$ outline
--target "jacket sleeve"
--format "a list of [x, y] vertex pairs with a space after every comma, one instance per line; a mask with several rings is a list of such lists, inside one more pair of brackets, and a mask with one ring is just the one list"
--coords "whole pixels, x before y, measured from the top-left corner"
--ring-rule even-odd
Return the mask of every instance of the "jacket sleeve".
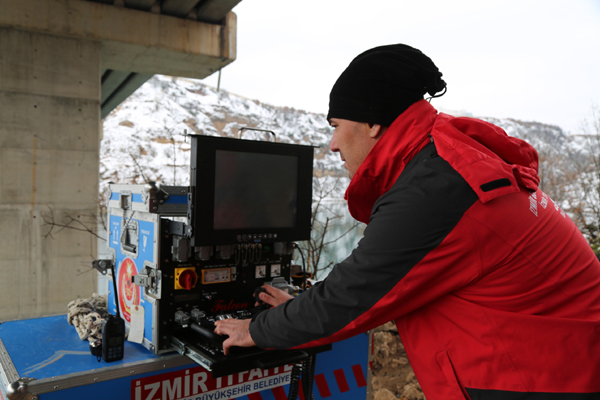
[[250, 325], [250, 334], [258, 347], [279, 349], [316, 346], [342, 340], [395, 319], [477, 279], [480, 273], [480, 259], [475, 250], [475, 236], [470, 231], [469, 222], [463, 220], [464, 213], [478, 199], [463, 179], [443, 160], [433, 150], [433, 154], [423, 151], [412, 160], [393, 187], [376, 202], [367, 228], [357, 247], [347, 259], [335, 266], [323, 283], [309, 290], [297, 298], [258, 315]]

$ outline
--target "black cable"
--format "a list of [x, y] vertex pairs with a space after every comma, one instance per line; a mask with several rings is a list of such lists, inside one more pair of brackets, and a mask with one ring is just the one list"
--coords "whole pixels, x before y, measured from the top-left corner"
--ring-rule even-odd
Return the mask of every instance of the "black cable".
[[290, 380], [290, 385], [288, 395], [288, 400], [297, 400], [301, 383], [305, 400], [314, 400], [313, 392], [314, 374], [316, 363], [316, 355], [311, 355], [306, 359], [299, 363], [294, 364], [292, 370]]
[[[291, 374], [290, 388], [288, 394], [288, 400], [297, 400], [300, 382], [300, 374], [302, 377], [302, 386], [304, 393], [305, 400], [314, 400], [314, 396], [312, 395], [312, 391], [314, 379], [315, 361], [316, 356], [314, 355], [300, 363], [294, 364]], [[303, 286], [303, 290], [306, 290], [306, 284], [307, 278], [305, 258], [301, 249], [297, 243], [292, 243], [294, 248], [298, 249], [302, 259]]]
[[313, 390], [314, 374], [316, 363], [316, 354], [309, 356], [306, 360], [302, 362], [303, 364], [302, 382], [305, 398], [307, 400], [314, 400], [314, 397], [312, 393]]
[[297, 400], [298, 396], [300, 381], [300, 377], [302, 370], [302, 363], [297, 363], [293, 365], [290, 379], [290, 383], [288, 395], [288, 400]]
[[306, 290], [306, 282], [307, 278], [306, 271], [306, 265], [303, 253], [301, 249], [297, 243], [293, 243], [293, 247], [297, 249], [299, 252], [301, 256], [302, 260], [302, 264], [303, 270], [302, 268], [303, 275], [303, 279], [304, 283], [303, 286], [303, 290]]
[[258, 244], [256, 247], [255, 255], [256, 261], [257, 263], [261, 261], [262, 253], [262, 244]]
[[255, 258], [255, 244], [251, 244], [249, 248], [248, 255], [248, 261], [251, 263], [253, 263]]
[[241, 258], [241, 250], [240, 245], [236, 245], [234, 249], [234, 257], [236, 266], [239, 265]]

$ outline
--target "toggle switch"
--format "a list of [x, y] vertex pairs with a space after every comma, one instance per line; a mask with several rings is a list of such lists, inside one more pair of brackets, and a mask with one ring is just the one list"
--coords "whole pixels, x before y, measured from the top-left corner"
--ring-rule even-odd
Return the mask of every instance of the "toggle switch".
[[195, 287], [198, 279], [198, 277], [195, 271], [195, 267], [188, 267], [184, 268], [175, 268], [175, 289], [190, 290]]

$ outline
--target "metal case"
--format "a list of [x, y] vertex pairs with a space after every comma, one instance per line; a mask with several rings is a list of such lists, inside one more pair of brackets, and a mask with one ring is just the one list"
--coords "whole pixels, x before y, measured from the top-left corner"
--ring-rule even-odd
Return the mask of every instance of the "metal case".
[[[159, 188], [154, 185], [121, 185], [111, 184], [110, 189], [110, 199], [108, 203], [108, 245], [113, 257], [117, 277], [116, 281], [119, 292], [119, 306], [129, 332], [143, 329], [143, 339], [141, 344], [155, 354], [163, 353], [172, 349], [164, 346], [161, 350], [157, 345], [159, 338], [159, 313], [162, 289], [162, 276], [160, 256], [161, 240], [161, 216], [178, 217], [185, 217], [187, 212], [187, 187], [163, 186]], [[109, 302], [109, 312], [116, 315], [116, 306], [112, 283], [108, 284]], [[143, 326], [136, 326], [142, 323], [139, 318], [134, 318], [133, 323], [131, 309], [135, 306], [143, 311]]]

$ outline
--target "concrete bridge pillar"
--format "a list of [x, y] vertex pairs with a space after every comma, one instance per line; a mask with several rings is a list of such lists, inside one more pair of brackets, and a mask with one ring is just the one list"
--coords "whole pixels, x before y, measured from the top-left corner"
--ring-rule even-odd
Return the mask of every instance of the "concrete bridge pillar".
[[93, 235], [49, 225], [51, 221], [61, 225], [70, 223], [73, 228], [81, 228], [80, 222], [93, 227], [92, 215], [97, 215], [98, 201], [98, 165], [100, 132], [100, 42], [57, 36], [5, 27], [0, 29], [0, 292], [0, 319], [21, 318], [66, 312], [67, 300], [89, 296], [96, 288], [96, 273], [89, 271], [90, 262], [96, 253], [97, 240]]

